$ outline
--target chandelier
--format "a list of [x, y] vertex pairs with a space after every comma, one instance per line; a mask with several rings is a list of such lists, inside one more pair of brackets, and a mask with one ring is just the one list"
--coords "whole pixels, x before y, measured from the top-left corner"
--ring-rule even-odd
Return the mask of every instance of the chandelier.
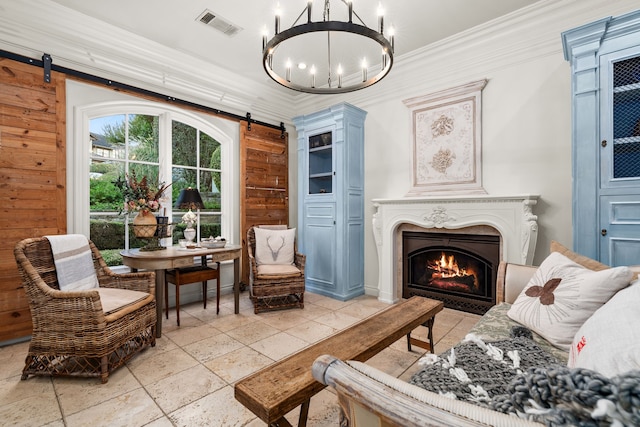
[[[284, 86], [297, 91], [316, 94], [334, 94], [350, 92], [368, 87], [378, 82], [388, 74], [393, 64], [394, 39], [393, 28], [389, 28], [385, 38], [384, 13], [380, 5], [377, 10], [378, 24], [375, 30], [366, 26], [363, 21], [354, 10], [352, 0], [340, 0], [347, 7], [337, 11], [345, 17], [344, 21], [330, 20], [330, 0], [324, 0], [321, 21], [312, 21], [313, 1], [310, 0], [291, 27], [283, 31], [280, 30], [281, 11], [279, 5], [276, 10], [274, 35], [269, 41], [266, 27], [262, 37], [263, 64], [265, 71], [275, 81]], [[307, 22], [298, 24], [305, 14]], [[359, 23], [353, 22], [354, 16]]]

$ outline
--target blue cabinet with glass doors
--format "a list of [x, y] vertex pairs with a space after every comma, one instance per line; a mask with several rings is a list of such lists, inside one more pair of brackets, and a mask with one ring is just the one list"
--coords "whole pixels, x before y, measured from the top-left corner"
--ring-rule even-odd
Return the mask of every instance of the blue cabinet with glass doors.
[[364, 124], [366, 112], [347, 103], [342, 103], [326, 109], [293, 119], [298, 135], [298, 173], [299, 177], [298, 204], [298, 244], [300, 251], [306, 255], [305, 273], [307, 290], [343, 301], [364, 294]]
[[565, 57], [571, 64], [572, 88], [573, 225], [573, 250], [609, 265], [640, 265], [640, 10], [616, 17], [608, 17], [562, 33]]

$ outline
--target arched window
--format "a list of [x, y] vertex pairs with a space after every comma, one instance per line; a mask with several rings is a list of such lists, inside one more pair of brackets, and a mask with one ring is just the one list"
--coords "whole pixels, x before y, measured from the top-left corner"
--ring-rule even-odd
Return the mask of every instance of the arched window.
[[74, 136], [71, 151], [73, 158], [69, 163], [73, 169], [69, 175], [74, 177], [69, 183], [70, 206], [67, 230], [88, 235], [104, 253], [105, 259], [114, 258], [113, 265], [118, 263], [118, 253], [121, 249], [139, 247], [147, 243], [133, 235], [127, 215], [122, 213], [124, 199], [116, 181], [134, 176], [140, 181], [144, 176], [152, 186], [163, 183], [170, 185], [160, 200], [161, 205], [157, 215], [168, 217], [173, 226], [172, 238], [162, 239], [164, 245], [171, 245], [181, 237], [184, 224], [179, 223], [184, 212], [173, 207], [178, 195], [183, 188], [191, 187], [199, 190], [204, 202], [204, 208], [199, 211], [197, 238], [221, 235], [230, 238], [235, 227], [232, 202], [233, 186], [230, 179], [238, 159], [233, 159], [232, 138], [213, 123], [196, 114], [169, 106], [146, 102], [124, 101], [94, 104], [76, 108], [74, 116]]

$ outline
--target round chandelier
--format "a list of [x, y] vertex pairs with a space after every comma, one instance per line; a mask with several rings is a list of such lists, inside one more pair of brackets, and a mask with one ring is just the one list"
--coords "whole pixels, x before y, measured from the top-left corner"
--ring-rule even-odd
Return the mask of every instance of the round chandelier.
[[[275, 81], [284, 86], [297, 91], [316, 94], [334, 94], [350, 92], [368, 87], [378, 82], [388, 74], [393, 65], [394, 39], [393, 28], [389, 28], [385, 38], [384, 13], [380, 5], [377, 11], [378, 25], [375, 30], [366, 26], [360, 17], [354, 10], [352, 0], [340, 0], [346, 7], [339, 11], [344, 17], [344, 21], [330, 20], [330, 0], [324, 0], [322, 11], [322, 20], [314, 22], [312, 18], [312, 0], [310, 0], [291, 27], [283, 31], [280, 30], [281, 11], [279, 5], [276, 10], [274, 36], [269, 40], [266, 28], [262, 37], [263, 63], [265, 71]], [[298, 24], [305, 14], [307, 22]], [[354, 16], [360, 23], [353, 22]]]

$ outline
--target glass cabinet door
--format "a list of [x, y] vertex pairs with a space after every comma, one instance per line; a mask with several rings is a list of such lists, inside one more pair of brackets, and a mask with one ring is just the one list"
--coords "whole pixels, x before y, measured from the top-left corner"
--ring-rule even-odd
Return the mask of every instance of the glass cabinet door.
[[[602, 162], [603, 169], [602, 184], [603, 188], [619, 186], [638, 185], [637, 180], [640, 176], [640, 55], [620, 60], [613, 60], [608, 68], [610, 73], [609, 85], [602, 87], [607, 90], [603, 95], [608, 97], [612, 107], [609, 111], [611, 123], [611, 128], [604, 127], [602, 146], [604, 148]], [[635, 181], [632, 185], [631, 181]]]
[[332, 132], [331, 131], [311, 136], [308, 138], [309, 147], [309, 157], [308, 161], [309, 169], [309, 194], [324, 194], [333, 192], [333, 155]]

